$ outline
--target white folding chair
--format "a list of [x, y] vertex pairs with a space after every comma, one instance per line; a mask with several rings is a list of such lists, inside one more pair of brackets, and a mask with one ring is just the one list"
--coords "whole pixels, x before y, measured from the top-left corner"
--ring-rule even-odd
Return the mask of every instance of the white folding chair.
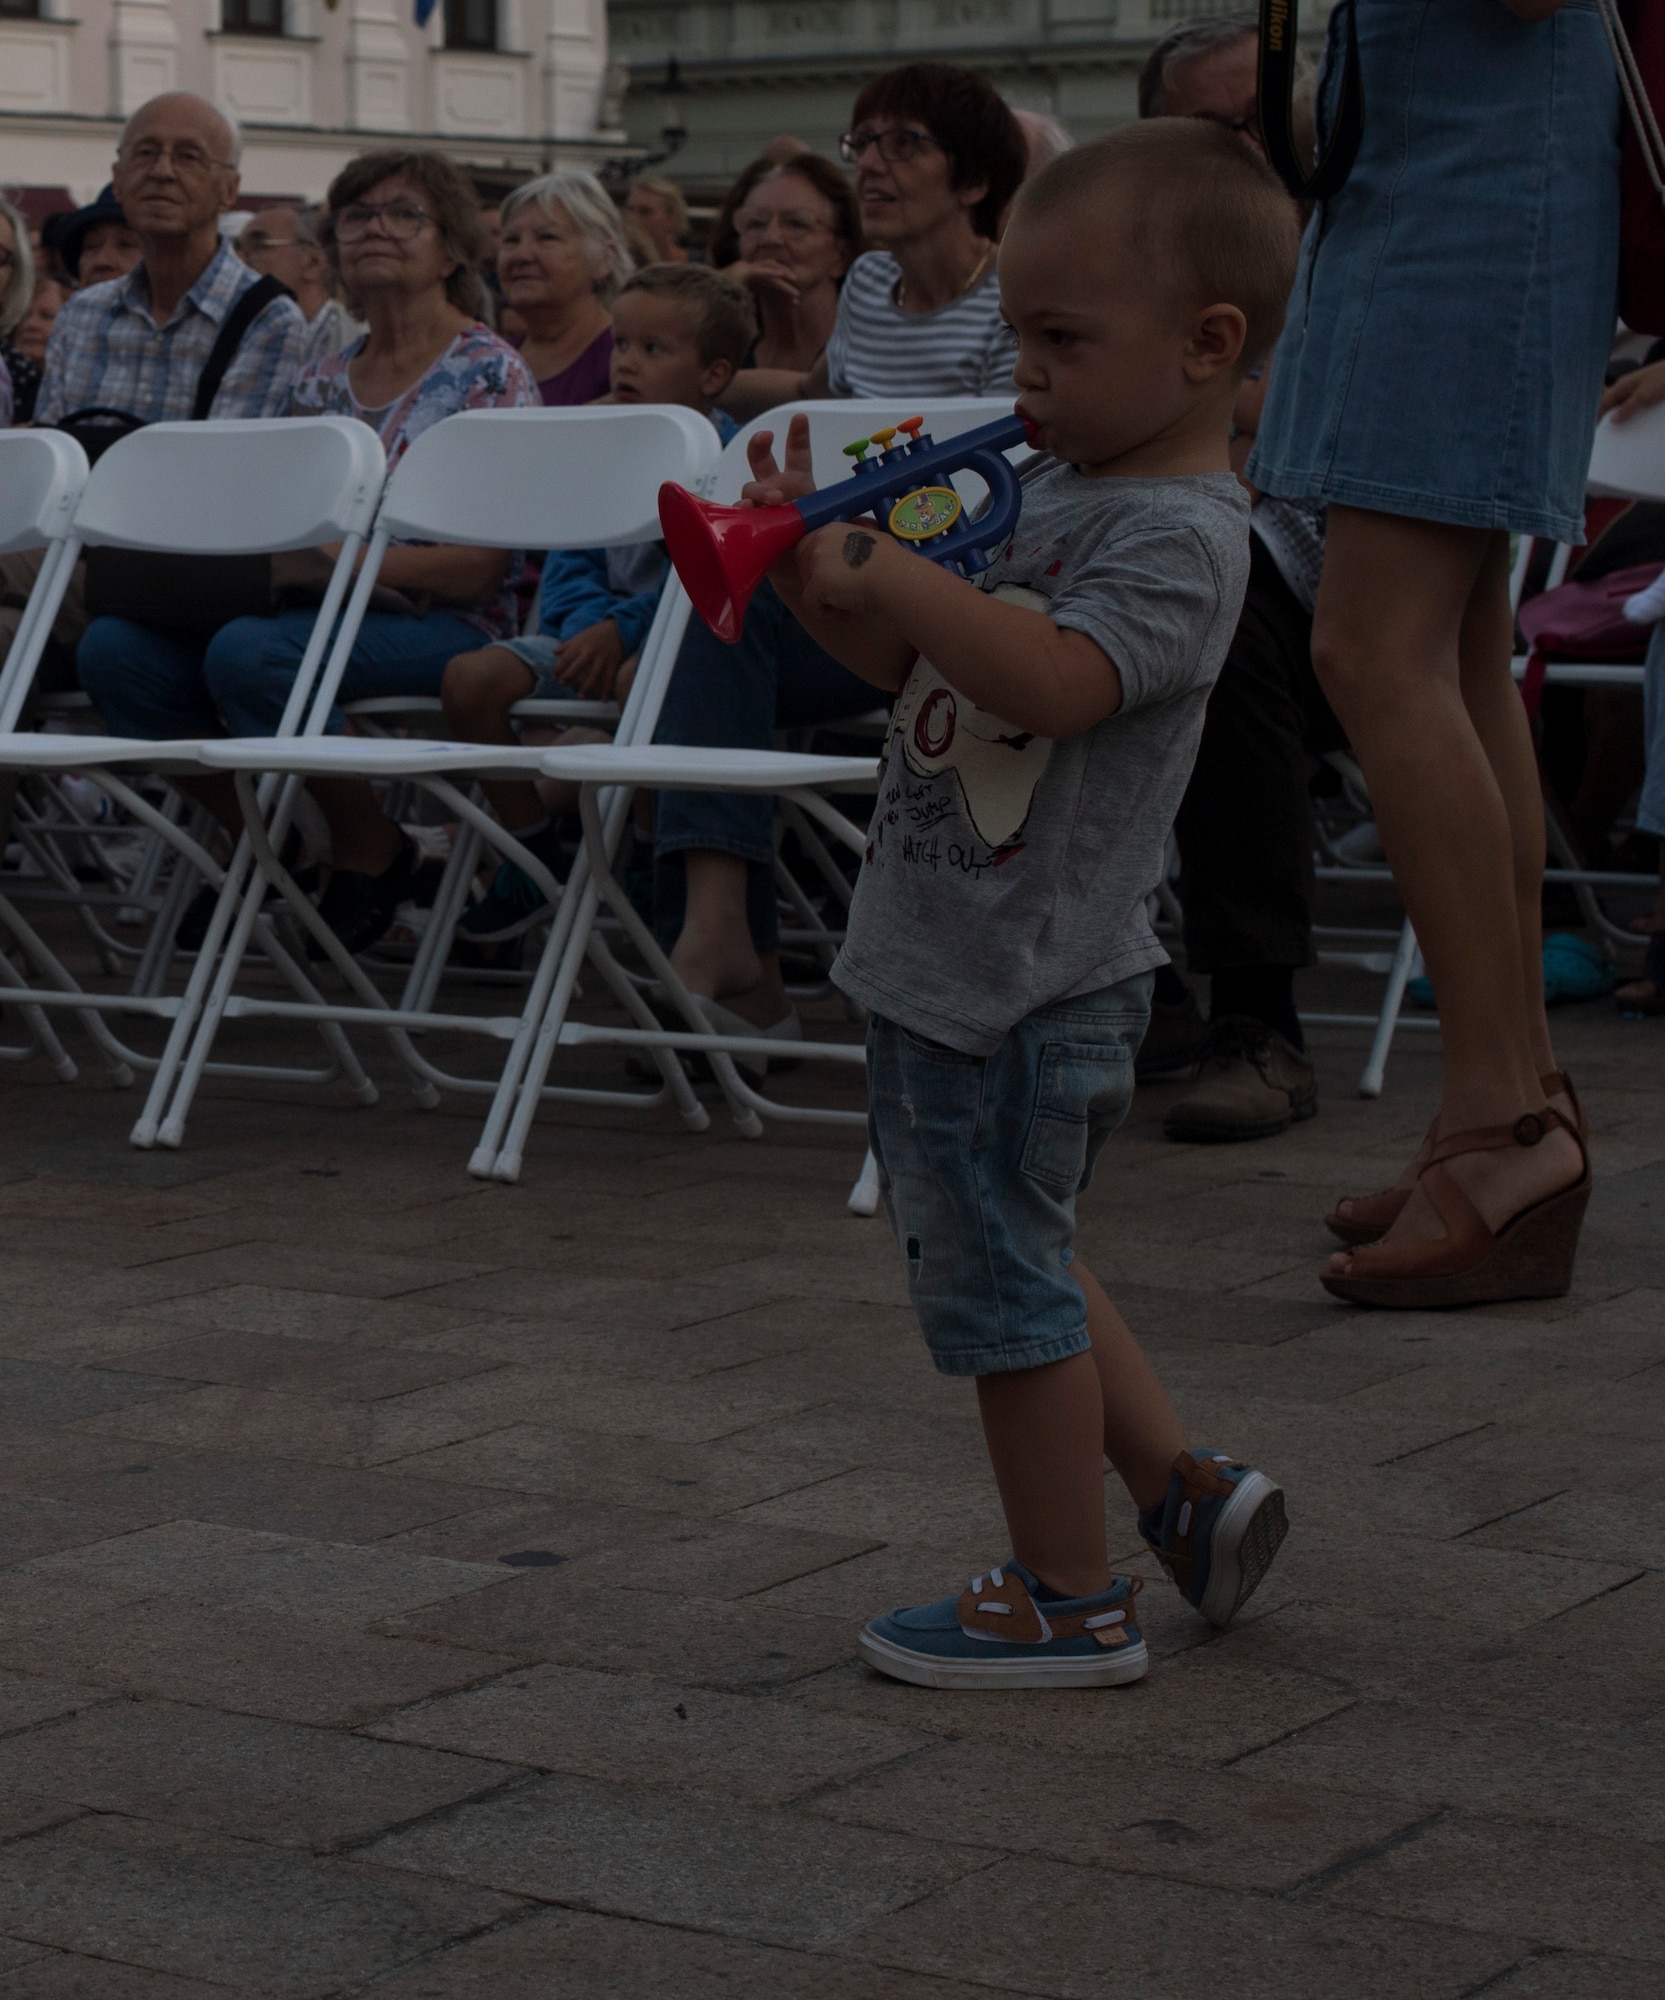
[[[247, 738], [204, 746], [204, 763], [235, 775], [260, 870], [284, 895], [293, 916], [315, 939], [353, 997], [296, 1004], [233, 992], [248, 924], [231, 934], [159, 1137], [176, 1145], [219, 1026], [226, 1017], [299, 1019], [375, 1028], [386, 1034], [422, 1105], [436, 1104], [442, 1088], [512, 1101], [522, 1060], [553, 986], [580, 881], [562, 885], [463, 788], [478, 775], [539, 776], [542, 748], [325, 735], [326, 723], [386, 548], [394, 538], [503, 548], [617, 546], [657, 539], [657, 488], [667, 478], [698, 490], [710, 484], [721, 451], [709, 421], [679, 406], [605, 406], [563, 410], [471, 412], [445, 420], [419, 437], [390, 476], [362, 570], [301, 737], [289, 742]], [[255, 774], [276, 772], [291, 780], [282, 798], [308, 776], [398, 779], [428, 791], [470, 836], [448, 871], [398, 1002], [390, 1002], [364, 968], [348, 955], [281, 865], [282, 813], [268, 815], [254, 787]], [[523, 868], [554, 907], [555, 916], [518, 1016], [436, 1011], [432, 1003], [468, 879], [474, 839]], [[674, 646], [666, 643], [678, 612], [665, 593], [618, 728], [627, 741], [644, 715], [654, 719]], [[415, 1047], [411, 1030], [460, 1028], [507, 1047], [499, 1073], [479, 1078], [444, 1070]], [[588, 1101], [632, 1109], [673, 1097], [687, 1122], [702, 1127], [709, 1117], [667, 1051], [659, 1092], [562, 1092]], [[622, 1004], [645, 1024], [653, 1018], [637, 990], [596, 946], [589, 952]]]
[[[860, 853], [864, 838], [814, 788], [833, 781], [845, 789], [873, 788], [876, 767], [866, 759], [838, 759], [835, 779], [818, 779], [794, 752], [742, 753], [654, 745], [652, 754], [634, 762], [586, 760], [572, 770], [599, 774], [584, 790], [586, 876], [582, 901], [575, 900], [564, 955], [515, 1096], [500, 1095], [470, 1165], [471, 1173], [512, 1183], [520, 1175], [527, 1138], [541, 1097], [552, 1094], [543, 1082], [558, 1047], [636, 1035], [568, 1022], [568, 1009], [603, 900], [655, 971], [667, 998], [687, 1024], [686, 1030], [646, 1032], [638, 1040], [655, 1051], [695, 1047], [707, 1054], [741, 1132], [759, 1137], [762, 1117], [804, 1122], [862, 1123], [861, 1115], [785, 1104], [750, 1088], [733, 1068], [732, 1054], [780, 1053], [779, 1046], [713, 1034], [610, 875], [610, 862], [635, 784], [675, 784], [677, 788], [744, 789], [780, 795]], [[760, 430], [775, 433], [778, 451], [792, 416], [807, 415], [818, 478], [827, 485], [847, 474], [843, 445], [916, 413], [939, 442], [1011, 414], [1010, 400], [965, 398], [898, 403], [877, 400], [819, 401], [780, 406], [742, 428], [724, 450], [711, 497], [732, 502], [750, 477], [747, 443]], [[675, 645], [661, 652], [645, 687], [637, 734], [615, 738], [615, 752], [650, 745], [675, 658]], [[793, 1055], [862, 1062], [859, 1045], [830, 1043], [793, 1044]], [[665, 595], [675, 603], [677, 646], [690, 614], [685, 592], [673, 581]], [[984, 482], [970, 473], [955, 479], [969, 505], [977, 504]], [[576, 750], [556, 753], [545, 774], [567, 775], [563, 759], [582, 755]], [[673, 779], [663, 774], [673, 768], [693, 775]]]
[[[249, 846], [240, 842], [228, 868], [128, 781], [140, 771], [179, 775], [202, 769], [198, 739], [163, 742], [16, 729], [32, 670], [71, 569], [84, 545], [183, 553], [244, 554], [342, 544], [281, 726], [296, 727], [380, 494], [386, 463], [376, 434], [354, 421], [329, 417], [297, 420], [160, 424], [133, 433], [106, 452], [86, 480], [52, 580], [56, 598], [45, 597], [25, 655], [4, 677], [0, 771], [86, 773], [176, 855], [177, 880], [156, 922], [172, 924], [193, 870], [222, 892], [184, 993], [85, 990], [8, 900], [0, 896], [0, 919], [35, 968], [28, 1005], [71, 1010], [86, 1026], [118, 1081], [131, 1082], [135, 1069], [155, 1069], [152, 1103], [133, 1134], [141, 1145], [153, 1137], [152, 1110], [172, 1080], [248, 867]], [[337, 1029], [325, 1034], [332, 1061], [324, 1069], [305, 1071], [229, 1066], [226, 1073], [327, 1081], [343, 1073], [361, 1095], [371, 1087]], [[110, 1013], [157, 1017], [171, 1023], [163, 1055], [150, 1057], [118, 1040], [102, 1017]], [[268, 924], [261, 939], [268, 958], [302, 995], [316, 991]]]

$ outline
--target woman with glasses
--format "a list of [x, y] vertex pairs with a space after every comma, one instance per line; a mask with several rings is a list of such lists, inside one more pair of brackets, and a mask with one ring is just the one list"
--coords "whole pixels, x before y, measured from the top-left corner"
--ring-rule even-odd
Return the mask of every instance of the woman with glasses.
[[[459, 168], [438, 153], [387, 150], [351, 162], [331, 185], [320, 234], [369, 329], [352, 347], [312, 360], [294, 380], [287, 414], [354, 417], [378, 431], [391, 469], [427, 427], [461, 410], [535, 406], [537, 390], [523, 360], [478, 318], [484, 292], [477, 268], [483, 240], [475, 191]], [[276, 615], [236, 618], [203, 645], [116, 619], [98, 619], [80, 646], [81, 681], [115, 733], [156, 739], [214, 734], [222, 721], [233, 735], [271, 735], [278, 724], [337, 552], [325, 548], [273, 557]], [[380, 695], [437, 696], [447, 660], [519, 629], [511, 578], [520, 567], [505, 551], [461, 546], [397, 544], [389, 549], [339, 691], [343, 704]], [[348, 949], [361, 952], [385, 933], [410, 887], [417, 858], [404, 833], [384, 816], [368, 783], [330, 780], [312, 787], [331, 832], [333, 871], [319, 908]], [[192, 781], [198, 795], [229, 828], [241, 825], [229, 780]], [[212, 899], [181, 923], [182, 943], [190, 948], [190, 925], [211, 916]]]
[[862, 247], [860, 219], [852, 188], [837, 165], [807, 151], [782, 164], [765, 156], [749, 165], [737, 179], [713, 225], [710, 241], [711, 262], [748, 286], [758, 309], [761, 330], [746, 367], [807, 373], [819, 359], [834, 328], [842, 279]]
[[741, 420], [803, 397], [997, 395], [1009, 392], [1015, 344], [1001, 317], [994, 258], [1000, 218], [1027, 171], [1027, 147], [1022, 130], [1007, 104], [982, 76], [950, 65], [918, 62], [884, 74], [867, 85], [857, 99], [839, 151], [850, 169], [866, 253], [854, 259], [842, 286], [835, 323], [823, 357], [808, 371], [759, 368], [738, 377], [723, 406]]

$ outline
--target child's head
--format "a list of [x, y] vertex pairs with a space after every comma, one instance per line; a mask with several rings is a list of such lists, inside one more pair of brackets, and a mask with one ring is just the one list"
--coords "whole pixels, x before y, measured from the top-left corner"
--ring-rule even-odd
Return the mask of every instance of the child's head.
[[1004, 311], [1019, 334], [1020, 409], [1038, 429], [1037, 441], [1063, 458], [1088, 466], [1154, 472], [1195, 469], [1199, 451], [1223, 450], [1238, 381], [1268, 356], [1279, 333], [1294, 274], [1298, 227], [1294, 204], [1270, 168], [1228, 130], [1204, 120], [1163, 118], [1131, 125], [1052, 160], [1021, 189], [999, 257]]
[[610, 377], [612, 402], [675, 403], [708, 413], [747, 355], [756, 336], [757, 320], [750, 294], [739, 282], [707, 266], [691, 263], [650, 265], [636, 272], [621, 289], [613, 305], [613, 348]]

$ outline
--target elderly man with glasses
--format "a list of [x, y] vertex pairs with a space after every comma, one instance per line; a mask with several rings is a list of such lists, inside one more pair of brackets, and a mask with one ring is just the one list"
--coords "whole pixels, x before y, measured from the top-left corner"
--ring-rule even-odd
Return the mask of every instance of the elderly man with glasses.
[[[36, 408], [36, 423], [52, 424], [77, 411], [97, 406], [123, 411], [145, 422], [190, 419], [201, 371], [229, 314], [257, 276], [219, 236], [218, 218], [234, 204], [239, 186], [239, 136], [231, 121], [206, 100], [182, 91], [154, 97], [133, 114], [121, 134], [112, 180], [113, 193], [143, 245], [142, 259], [126, 277], [86, 288], [66, 303], [54, 328]], [[252, 418], [278, 415], [294, 375], [309, 352], [306, 320], [292, 298], [273, 298], [248, 326], [214, 399], [210, 416]]]
[[274, 205], [259, 211], [237, 239], [237, 253], [256, 274], [274, 276], [290, 290], [307, 324], [310, 357], [341, 351], [365, 333], [364, 322], [355, 319], [337, 292], [328, 252], [318, 238], [324, 211], [316, 204]]

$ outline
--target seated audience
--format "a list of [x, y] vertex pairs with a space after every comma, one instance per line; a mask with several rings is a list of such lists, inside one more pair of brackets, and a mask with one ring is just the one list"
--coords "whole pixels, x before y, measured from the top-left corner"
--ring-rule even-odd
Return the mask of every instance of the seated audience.
[[[93, 405], [121, 410], [147, 422], [189, 419], [200, 373], [228, 311], [257, 278], [219, 234], [218, 218], [236, 203], [240, 137], [221, 111], [190, 93], [172, 92], [148, 101], [123, 127], [109, 201], [79, 212], [77, 226], [104, 205], [105, 219], [66, 234], [60, 249], [81, 287], [63, 307], [53, 330], [35, 420], [46, 425]], [[217, 417], [266, 417], [280, 413], [306, 349], [306, 324], [293, 300], [278, 297], [251, 322], [217, 392], [210, 414]], [[106, 231], [133, 235], [140, 254], [124, 274], [99, 283], [91, 277], [91, 261]]]
[[[998, 221], [1023, 178], [1027, 156], [1021, 127], [992, 85], [969, 70], [922, 62], [881, 75], [859, 93], [841, 150], [851, 163], [868, 252], [855, 260], [844, 281], [829, 347], [807, 375], [767, 369], [747, 371], [745, 395], [723, 399], [732, 414], [751, 414], [803, 395], [884, 396], [903, 417], [923, 398], [956, 395], [1014, 396], [1015, 339], [1002, 317], [994, 266]], [[666, 791], [660, 795], [655, 836], [655, 922], [689, 991], [784, 1037], [796, 1027], [779, 971], [771, 799], [755, 796]], [[692, 745], [772, 748], [776, 729], [814, 725], [869, 712], [874, 690], [811, 640], [765, 581], [752, 600], [740, 645], [730, 648], [692, 620], [656, 731], [657, 741]]]
[[590, 403], [607, 393], [612, 342], [611, 301], [635, 265], [617, 208], [595, 177], [580, 168], [565, 168], [518, 187], [502, 204], [497, 266], [501, 296], [526, 330], [512, 339], [536, 381], [542, 403], [551, 407]]
[[258, 212], [235, 240], [238, 253], [255, 272], [276, 277], [290, 289], [307, 323], [310, 357], [336, 352], [360, 338], [366, 330], [338, 294], [328, 254], [318, 235], [324, 211], [316, 204], [268, 207]]
[[761, 327], [744, 367], [778, 371], [808, 372], [822, 355], [835, 323], [842, 278], [862, 248], [860, 219], [851, 184], [833, 163], [805, 150], [781, 166], [761, 157], [741, 172], [713, 226], [710, 241], [711, 262], [751, 288]]
[[[101, 191], [95, 202], [73, 213], [55, 235], [56, 255], [76, 289], [83, 290], [127, 275], [140, 261], [145, 249], [141, 232], [130, 223], [112, 182]], [[147, 104], [136, 116], [142, 116], [150, 109]]]
[[[370, 330], [352, 349], [310, 361], [286, 398], [287, 414], [353, 416], [378, 430], [391, 466], [427, 427], [461, 410], [534, 405], [537, 392], [524, 362], [478, 319], [478, 208], [462, 170], [437, 153], [389, 149], [357, 158], [331, 184], [323, 233], [346, 289], [364, 310]], [[216, 733], [221, 720], [234, 735], [270, 735], [280, 719], [336, 554], [328, 549], [274, 557], [274, 588], [298, 602], [272, 616], [236, 618], [204, 646], [118, 618], [95, 620], [78, 651], [82, 681], [114, 733], [152, 739]], [[381, 603], [364, 619], [339, 693], [342, 702], [384, 695], [436, 695], [450, 657], [516, 631], [516, 608], [505, 551], [414, 543], [389, 548], [380, 573]], [[362, 951], [384, 934], [410, 885], [417, 856], [403, 832], [383, 815], [369, 784], [343, 780], [313, 787], [331, 831], [333, 870], [320, 908], [347, 948]], [[229, 828], [240, 823], [233, 792], [218, 778], [186, 782]]]
[[10, 335], [0, 345], [0, 352], [12, 374], [17, 400], [14, 423], [31, 423], [52, 331], [68, 291], [58, 279], [37, 267], [32, 294], [27, 308]]
[[22, 214], [8, 201], [0, 196], [0, 429], [27, 420], [27, 413], [19, 411], [18, 404], [38, 386], [38, 371], [13, 347], [13, 333], [26, 314], [34, 291], [34, 261]]
[[[186, 92], [169, 92], [140, 106], [121, 131], [111, 184], [94, 204], [77, 212], [58, 235], [59, 251], [81, 286], [62, 306], [52, 329], [34, 411], [34, 423], [50, 426], [93, 407], [124, 412], [145, 423], [190, 418], [199, 378], [228, 312], [257, 278], [219, 235], [218, 218], [234, 205], [239, 185], [237, 129], [212, 104]], [[306, 347], [305, 323], [292, 300], [278, 297], [251, 321], [215, 395], [210, 414], [222, 418], [259, 418], [280, 414]], [[82, 572], [79, 567], [53, 625], [54, 652], [44, 664], [36, 687], [57, 692], [72, 684], [67, 666], [86, 627]], [[10, 604], [26, 596], [40, 565], [39, 553], [0, 557], [0, 593]], [[0, 612], [0, 638], [7, 646], [17, 621], [9, 609]], [[101, 282], [92, 278], [99, 256], [116, 266]]]
[[[451, 732], [463, 741], [512, 744], [517, 738], [509, 716], [516, 703], [531, 697], [624, 701], [631, 683], [637, 654], [650, 628], [668, 570], [663, 545], [656, 541], [632, 547], [554, 552], [545, 561], [541, 584], [539, 633], [462, 654], [447, 665], [441, 691]], [[756, 317], [747, 291], [728, 275], [698, 264], [650, 266], [626, 280], [614, 303], [610, 403], [674, 403], [709, 414], [725, 441], [735, 427], [713, 407], [756, 335]], [[486, 897], [466, 914], [459, 929], [476, 943], [506, 938], [524, 929], [542, 909], [542, 896], [522, 869], [505, 862]], [[553, 871], [562, 863], [556, 830], [534, 785], [500, 780], [485, 785], [498, 819]]]
[[650, 242], [657, 260], [667, 262], [690, 261], [690, 253], [682, 240], [688, 230], [689, 216], [686, 199], [676, 182], [663, 175], [648, 174], [636, 177], [625, 200], [625, 209]]

